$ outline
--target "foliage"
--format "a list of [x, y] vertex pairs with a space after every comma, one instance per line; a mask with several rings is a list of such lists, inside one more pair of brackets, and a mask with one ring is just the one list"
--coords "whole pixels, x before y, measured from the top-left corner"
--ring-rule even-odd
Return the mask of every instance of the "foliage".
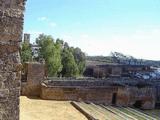
[[42, 34], [36, 39], [36, 43], [40, 46], [39, 54], [39, 58], [43, 58], [44, 59], [46, 63], [46, 68], [47, 66], [49, 76], [53, 77], [54, 76], [72, 77], [75, 77], [79, 75], [82, 75], [85, 69], [85, 55], [81, 50], [80, 48], [74, 48], [69, 46], [68, 43], [63, 41], [64, 40], [58, 39], [54, 43], [54, 39], [50, 36]]
[[21, 57], [21, 61], [22, 63], [30, 61], [32, 58], [32, 51], [30, 45], [27, 43], [23, 42], [22, 45], [21, 52], [20, 53]]
[[78, 67], [79, 71], [79, 75], [82, 75], [84, 73], [86, 64], [86, 59], [85, 55], [81, 50], [80, 48], [75, 48], [74, 50], [73, 48], [73, 53], [75, 60], [76, 63]]
[[51, 76], [57, 76], [58, 72], [60, 72], [62, 70], [61, 57], [61, 50], [59, 45], [55, 43], [54, 44], [54, 39], [50, 36], [42, 34], [36, 39], [36, 43], [40, 46], [39, 54], [39, 58], [44, 58], [45, 62], [46, 62], [46, 66], [48, 70], [48, 75]]
[[76, 63], [74, 59], [74, 57], [72, 53], [72, 52], [69, 51], [69, 49], [65, 48], [62, 53], [62, 63], [63, 67], [62, 72], [61, 72], [63, 77], [76, 77], [77, 76], [79, 71]]

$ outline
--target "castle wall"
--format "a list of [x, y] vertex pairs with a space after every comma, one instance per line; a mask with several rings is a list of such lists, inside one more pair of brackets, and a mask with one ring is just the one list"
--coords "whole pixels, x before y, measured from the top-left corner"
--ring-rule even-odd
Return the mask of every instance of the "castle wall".
[[39, 63], [26, 63], [25, 66], [26, 72], [27, 74], [25, 79], [27, 80], [21, 80], [26, 82], [22, 82], [21, 93], [22, 95], [33, 96], [39, 96], [41, 91], [41, 82], [43, 82], [45, 74], [44, 67], [44, 65]]
[[91, 102], [100, 103], [104, 103], [110, 105], [112, 104], [120, 106], [136, 106], [143, 109], [152, 109], [155, 107], [156, 97], [156, 92], [157, 94], [155, 87], [152, 86], [151, 81], [146, 81], [134, 79], [124, 78], [112, 78], [104, 79], [82, 78], [78, 79], [74, 78], [48, 78], [45, 82], [44, 79], [44, 65], [37, 63], [27, 63], [26, 66], [26, 80], [21, 80], [26, 82], [22, 82], [22, 95], [33, 96], [39, 96], [43, 99], [50, 100], [67, 100]]
[[20, 88], [21, 66], [19, 52], [21, 39], [22, 39], [23, 18], [24, 4], [25, 0], [0, 0], [0, 120], [19, 120], [19, 104]]
[[118, 90], [117, 105], [122, 106], [136, 106], [136, 103], [139, 102], [139, 107], [143, 109], [154, 109], [155, 107], [156, 96], [156, 92], [154, 87], [147, 87], [147, 86], [143, 88], [137, 88], [136, 86], [132, 87], [131, 87], [127, 86], [129, 87], [119, 88]]
[[100, 103], [104, 103], [108, 105], [114, 104], [115, 105], [128, 107], [126, 106], [133, 106], [138, 107], [144, 109], [153, 109], [155, 108], [156, 94], [155, 88], [151, 86], [145, 86], [142, 88], [138, 88], [137, 86], [119, 85], [114, 83], [114, 84], [109, 81], [103, 80], [105, 81], [91, 80], [74, 80], [68, 81], [70, 80], [66, 80], [62, 81], [50, 81], [42, 83], [41, 92], [41, 98], [49, 100], [69, 100], [80, 101]]
[[112, 64], [114, 65], [110, 64], [112, 65], [103, 65], [87, 66], [86, 70], [84, 75], [87, 76], [93, 76], [97, 78], [103, 78], [111, 76], [121, 76], [125, 74], [128, 74], [132, 72], [133, 73], [138, 72], [142, 72], [147, 71], [145, 72], [149, 71], [147, 72], [151, 71], [150, 67], [149, 66], [137, 65], [118, 65], [114, 64], [116, 65]]
[[117, 92], [117, 88], [113, 87], [82, 87], [78, 86], [72, 87], [74, 86], [67, 87], [63, 86], [57, 87], [48, 87], [44, 84], [42, 84], [41, 93], [41, 97], [42, 99], [53, 100], [66, 100], [83, 101], [87, 102], [104, 103], [110, 105], [112, 104], [112, 97], [113, 93]]

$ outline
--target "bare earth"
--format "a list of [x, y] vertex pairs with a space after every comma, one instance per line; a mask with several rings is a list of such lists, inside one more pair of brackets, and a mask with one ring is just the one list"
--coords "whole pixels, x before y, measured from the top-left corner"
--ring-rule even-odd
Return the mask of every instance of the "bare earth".
[[87, 118], [85, 117], [78, 111], [68, 102], [64, 101], [52, 101], [36, 99], [31, 99], [24, 96], [21, 96], [20, 99], [20, 120], [87, 120]]

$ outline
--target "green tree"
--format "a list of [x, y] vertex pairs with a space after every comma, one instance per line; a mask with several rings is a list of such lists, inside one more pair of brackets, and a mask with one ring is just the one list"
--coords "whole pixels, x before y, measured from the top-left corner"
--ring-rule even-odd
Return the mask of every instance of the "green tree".
[[59, 44], [62, 48], [64, 44], [64, 41], [58, 38], [56, 41], [56, 44]]
[[44, 59], [46, 63], [46, 68], [47, 66], [49, 76], [54, 76], [61, 75], [64, 77], [74, 77], [80, 75], [82, 75], [85, 69], [85, 54], [78, 48], [70, 47], [67, 42], [62, 41], [64, 40], [58, 39], [57, 39], [55, 43], [54, 40], [52, 37], [52, 36], [42, 34], [36, 39], [36, 43], [40, 46], [39, 54], [39, 58], [43, 58]]
[[79, 71], [78, 70], [77, 64], [76, 63], [74, 59], [74, 57], [72, 53], [73, 52], [68, 51], [70, 50], [66, 48], [65, 47], [62, 53], [62, 63], [63, 67], [62, 72], [61, 72], [63, 77], [76, 77], [77, 76]]
[[86, 63], [86, 57], [84, 53], [82, 52], [80, 48], [74, 48], [76, 49], [72, 48], [72, 53], [73, 51], [74, 58], [79, 70], [79, 75], [83, 75], [84, 71], [85, 71]]
[[21, 61], [22, 63], [30, 61], [32, 58], [32, 51], [30, 45], [27, 43], [23, 42], [22, 45], [20, 53], [21, 57]]
[[42, 34], [36, 39], [36, 43], [40, 46], [39, 55], [40, 58], [44, 58], [46, 65], [46, 66], [48, 70], [48, 75], [51, 76], [57, 76], [58, 73], [61, 72], [62, 68], [61, 59], [61, 48], [59, 44], [54, 43], [54, 39], [50, 36]]

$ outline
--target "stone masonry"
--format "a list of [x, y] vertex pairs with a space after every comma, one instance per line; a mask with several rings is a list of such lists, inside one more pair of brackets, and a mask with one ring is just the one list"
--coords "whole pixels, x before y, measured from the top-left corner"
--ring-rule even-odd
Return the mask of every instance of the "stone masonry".
[[156, 100], [155, 97], [155, 89], [152, 85], [148, 85], [146, 84], [142, 87], [138, 87], [138, 84], [143, 84], [136, 81], [135, 82], [136, 84], [134, 85], [134, 81], [129, 83], [129, 78], [128, 81], [123, 81], [119, 79], [115, 80], [114, 79], [102, 80], [98, 79], [94, 80], [77, 79], [67, 80], [60, 80], [56, 79], [58, 80], [49, 80], [45, 81], [42, 83], [41, 92], [41, 97], [42, 99], [51, 100], [68, 100], [77, 101], [92, 102], [100, 104], [113, 105], [121, 106], [126, 107], [130, 106], [131, 107], [137, 107], [143, 109], [154, 109]]
[[160, 101], [160, 86], [160, 81], [158, 80], [152, 80], [136, 79], [125, 77], [110, 77], [105, 79], [95, 78], [52, 78], [50, 77], [46, 78], [45, 73], [45, 65], [40, 63], [34, 62], [28, 62], [30, 63], [25, 63], [23, 67], [22, 81], [21, 88], [21, 95], [32, 96], [38, 96], [43, 99], [50, 100], [67, 100], [78, 101], [91, 102], [109, 105], [114, 105], [128, 107], [128, 106], [133, 107], [133, 106], [138, 108], [145, 109], [153, 109], [158, 106], [158, 105]]
[[21, 66], [19, 53], [20, 43], [22, 38], [23, 22], [23, 14], [25, 2], [27, 0], [0, 0], [0, 120], [19, 120], [19, 104], [20, 88]]
[[21, 95], [32, 96], [40, 96], [41, 90], [41, 83], [43, 82], [45, 74], [44, 68], [44, 64], [38, 63], [36, 62], [32, 62], [34, 63], [25, 63], [25, 66], [24, 64], [26, 73], [25, 75], [22, 75], [21, 93]]

